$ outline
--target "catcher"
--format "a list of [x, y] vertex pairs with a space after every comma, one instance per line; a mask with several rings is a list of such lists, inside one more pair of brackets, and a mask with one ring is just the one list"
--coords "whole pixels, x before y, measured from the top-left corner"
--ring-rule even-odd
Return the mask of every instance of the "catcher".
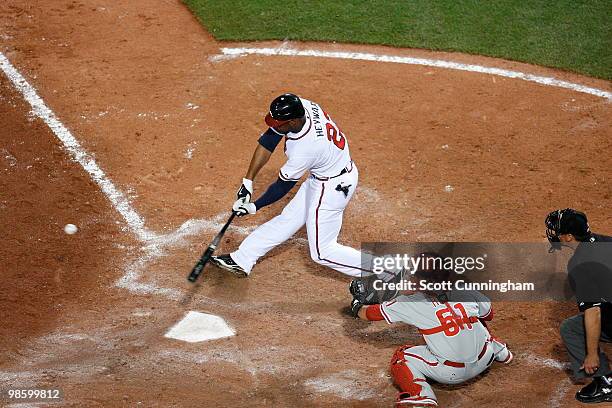
[[[390, 371], [395, 383], [400, 389], [396, 402], [396, 407], [430, 407], [438, 405], [434, 391], [426, 379], [429, 378], [444, 384], [460, 384], [482, 373], [495, 361], [507, 364], [512, 360], [513, 356], [506, 344], [495, 338], [489, 332], [485, 322], [493, 319], [493, 312], [490, 300], [480, 292], [473, 291], [449, 292], [404, 292], [397, 298], [380, 303], [365, 305], [371, 295], [367, 289], [360, 281], [355, 280], [351, 283], [350, 290], [354, 298], [351, 304], [351, 312], [354, 317], [370, 321], [385, 321], [390, 324], [400, 322], [416, 326], [427, 344], [418, 346], [403, 345], [394, 352], [390, 364]], [[420, 280], [440, 282], [448, 279], [450, 272], [445, 271], [419, 270], [413, 275]]]

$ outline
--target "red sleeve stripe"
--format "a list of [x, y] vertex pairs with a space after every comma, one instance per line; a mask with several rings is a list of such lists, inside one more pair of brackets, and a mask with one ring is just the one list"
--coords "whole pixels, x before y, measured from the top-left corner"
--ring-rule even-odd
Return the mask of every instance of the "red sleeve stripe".
[[380, 310], [383, 317], [388, 324], [391, 324], [392, 322], [386, 312], [385, 314], [384, 308], [384, 304], [382, 304], [378, 306], [380, 306]]
[[374, 321], [379, 321], [384, 319], [384, 317], [382, 313], [381, 312], [381, 305], [377, 304], [375, 305], [370, 305], [366, 307], [366, 316], [367, 320]]
[[489, 311], [485, 316], [479, 317], [479, 319], [487, 321], [491, 321], [493, 318], [494, 314], [492, 306], [491, 306]]

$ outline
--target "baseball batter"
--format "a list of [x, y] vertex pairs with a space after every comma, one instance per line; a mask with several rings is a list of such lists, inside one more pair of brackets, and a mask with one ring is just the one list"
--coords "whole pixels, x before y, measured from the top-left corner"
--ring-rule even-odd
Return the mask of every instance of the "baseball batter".
[[[351, 159], [348, 140], [338, 126], [318, 104], [291, 94], [284, 94], [273, 100], [265, 121], [270, 128], [261, 135], [248, 170], [240, 188], [233, 209], [239, 216], [251, 214], [277, 201], [290, 191], [306, 172], [310, 173], [296, 194], [279, 215], [259, 227], [246, 238], [234, 253], [212, 257], [213, 263], [242, 277], [248, 276], [259, 258], [294, 235], [299, 229], [306, 225], [311, 257], [316, 262], [351, 276], [359, 276], [361, 272], [361, 253], [357, 250], [340, 244], [336, 241], [342, 225], [343, 212], [358, 185], [358, 170]], [[253, 181], [262, 167], [266, 164], [277, 146], [284, 138], [287, 161], [280, 170], [278, 178], [261, 197], [252, 203]]]
[[396, 401], [396, 406], [425, 407], [438, 406], [436, 396], [431, 386], [427, 383], [426, 377], [444, 384], [458, 384], [477, 376], [485, 370], [495, 361], [507, 364], [513, 357], [507, 346], [489, 333], [485, 321], [492, 320], [493, 312], [489, 299], [481, 293], [463, 291], [455, 297], [453, 291], [439, 295], [421, 292], [401, 295], [394, 300], [372, 305], [364, 305], [357, 299], [353, 299], [351, 310], [355, 316], [365, 320], [375, 321], [384, 320], [389, 324], [399, 322], [416, 326], [424, 338], [426, 345], [414, 346], [406, 345], [398, 348], [391, 359], [390, 368], [394, 381], [401, 390]]

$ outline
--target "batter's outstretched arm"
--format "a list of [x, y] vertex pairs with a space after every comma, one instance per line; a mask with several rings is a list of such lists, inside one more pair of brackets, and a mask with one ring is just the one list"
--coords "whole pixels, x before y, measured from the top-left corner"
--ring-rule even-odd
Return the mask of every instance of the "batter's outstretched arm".
[[256, 176], [259, 172], [269, 160], [273, 152], [270, 151], [260, 144], [259, 144], [254, 152], [247, 172], [245, 178], [249, 180], [254, 180]]
[[260, 209], [277, 201], [283, 197], [294, 187], [297, 182], [295, 181], [286, 181], [278, 178], [276, 182], [270, 185], [266, 192], [257, 200], [255, 202], [256, 209]]
[[282, 139], [282, 135], [270, 128], [261, 135], [258, 141], [258, 145], [254, 152], [247, 172], [245, 178], [249, 180], [254, 180], [258, 173], [269, 160], [275, 149]]

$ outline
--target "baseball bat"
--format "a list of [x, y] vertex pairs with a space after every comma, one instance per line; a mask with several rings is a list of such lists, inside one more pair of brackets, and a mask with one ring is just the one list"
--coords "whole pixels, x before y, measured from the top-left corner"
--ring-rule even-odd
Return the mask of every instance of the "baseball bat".
[[204, 252], [192, 270], [187, 279], [191, 282], [195, 282], [200, 275], [216, 249], [229, 226], [233, 220], [236, 215], [236, 212], [232, 212], [231, 216], [229, 218], [218, 234], [215, 236], [210, 244]]

